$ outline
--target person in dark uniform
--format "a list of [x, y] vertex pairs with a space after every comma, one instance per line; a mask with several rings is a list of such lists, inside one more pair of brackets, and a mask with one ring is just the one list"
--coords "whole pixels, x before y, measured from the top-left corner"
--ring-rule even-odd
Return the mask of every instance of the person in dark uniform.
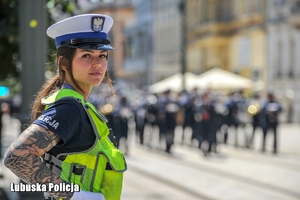
[[[183, 91], [180, 95], [181, 98], [180, 99], [181, 101], [179, 102], [181, 107], [183, 111], [183, 115], [182, 132], [182, 136], [181, 141], [183, 145], [185, 138], [185, 133], [187, 128], [188, 128], [192, 129], [194, 125], [194, 114], [193, 116], [194, 110], [194, 103], [195, 97], [191, 95], [186, 91]], [[193, 139], [195, 138], [191, 138], [191, 140]]]
[[[232, 126], [235, 130], [235, 134], [237, 135], [237, 129], [239, 124], [238, 115], [238, 106], [237, 101], [233, 98], [234, 93], [230, 93], [228, 96], [228, 99], [226, 103], [225, 102], [228, 111], [227, 114], [226, 119], [226, 123], [225, 121], [226, 126], [224, 129], [224, 144], [228, 144], [227, 143], [228, 138], [229, 130]], [[237, 146], [237, 142], [236, 140], [236, 144]]]
[[[113, 24], [113, 19], [109, 16], [98, 14], [88, 14], [71, 17], [56, 23], [48, 28], [47, 35], [56, 40], [57, 54], [56, 62], [58, 69], [58, 74], [46, 82], [37, 95], [32, 108], [32, 122], [7, 149], [4, 160], [5, 166], [26, 183], [33, 185], [39, 184], [48, 189], [44, 197], [49, 200], [63, 199], [80, 200], [86, 199], [91, 200], [120, 199], [121, 194], [123, 173], [126, 169], [125, 157], [114, 145], [109, 138], [110, 133], [106, 123], [106, 118], [87, 100], [94, 86], [98, 86], [104, 79], [113, 92], [113, 88], [107, 70], [108, 51], [113, 49], [107, 36]], [[59, 186], [55, 190], [51, 189], [51, 185]], [[72, 190], [61, 189], [61, 185]]]
[[128, 153], [129, 149], [127, 140], [128, 136], [129, 127], [128, 126], [128, 122], [131, 117], [133, 117], [133, 110], [131, 106], [127, 100], [127, 97], [123, 96], [122, 96], [117, 104], [115, 109], [113, 113], [114, 119], [113, 117], [113, 122], [114, 132], [117, 142], [117, 147], [119, 147], [121, 139], [124, 138], [125, 148], [125, 153]]
[[193, 124], [192, 129], [191, 144], [192, 142], [192, 145], [194, 140], [198, 142], [198, 148], [201, 149], [201, 147], [203, 140], [202, 123], [202, 116], [201, 112], [202, 100], [202, 96], [198, 95], [196, 97], [196, 95], [192, 97], [192, 114], [194, 123]]
[[[209, 155], [212, 151], [216, 152], [217, 144], [216, 134], [218, 128], [216, 122], [216, 114], [215, 107], [212, 100], [211, 99], [209, 93], [204, 93], [202, 96], [202, 103], [200, 106], [200, 110], [199, 110], [202, 117], [201, 118], [201, 132], [203, 136], [203, 139], [202, 144], [200, 147], [202, 150], [205, 156]], [[208, 147], [204, 147], [204, 142], [206, 142]]]
[[166, 91], [161, 94], [158, 95], [158, 99], [157, 106], [158, 110], [157, 117], [157, 122], [159, 134], [159, 142], [161, 142], [166, 136], [166, 131], [167, 127], [166, 120], [166, 110], [165, 112], [166, 107], [165, 107], [167, 99], [166, 96], [166, 92], [168, 91]]
[[263, 103], [259, 94], [257, 92], [249, 103], [248, 110], [248, 112], [251, 116], [252, 122], [251, 120], [252, 128], [252, 132], [251, 136], [249, 140], [249, 143], [247, 147], [252, 148], [253, 146], [254, 139], [256, 130], [259, 128], [263, 131], [265, 127], [265, 120], [262, 112], [263, 104]]
[[138, 101], [136, 106], [134, 110], [135, 129], [136, 133], [136, 138], [137, 138], [139, 143], [142, 145], [144, 144], [144, 133], [146, 121], [146, 113], [147, 107], [145, 95], [142, 95], [142, 96]]
[[177, 120], [177, 115], [179, 111], [179, 106], [177, 102], [171, 97], [171, 92], [172, 91], [168, 90], [164, 92], [164, 98], [163, 105], [165, 113], [165, 131], [166, 147], [165, 151], [168, 153], [171, 153], [171, 147], [173, 146], [174, 142], [174, 138], [175, 130], [177, 123], [176, 118]]
[[272, 130], [273, 132], [273, 153], [276, 154], [278, 150], [277, 141], [277, 129], [279, 124], [279, 120], [278, 117], [282, 110], [281, 104], [277, 101], [273, 93], [268, 93], [267, 98], [267, 100], [264, 105], [262, 111], [265, 117], [265, 127], [263, 133], [263, 139], [262, 148], [262, 152], [265, 152], [266, 140], [267, 134], [269, 130]]
[[[156, 94], [149, 93], [146, 97], [145, 102], [144, 123], [145, 121], [144, 127], [147, 131], [146, 135], [148, 136], [146, 140], [147, 141], [144, 141], [144, 144], [152, 148], [155, 144], [156, 146], [154, 139], [155, 129], [157, 126], [160, 131], [161, 130], [161, 132], [159, 131], [159, 137], [157, 142], [159, 143], [162, 139], [163, 131], [164, 133], [163, 129], [159, 129], [159, 118], [158, 99], [158, 95]], [[144, 140], [144, 136], [143, 139]]]

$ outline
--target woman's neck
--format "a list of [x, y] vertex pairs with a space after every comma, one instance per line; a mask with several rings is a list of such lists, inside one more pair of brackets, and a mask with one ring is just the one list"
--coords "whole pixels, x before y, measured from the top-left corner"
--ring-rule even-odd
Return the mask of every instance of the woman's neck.
[[62, 88], [65, 88], [74, 90], [81, 94], [84, 98], [86, 100], [88, 97], [90, 93], [90, 90], [86, 91], [88, 90], [83, 90], [76, 86], [75, 84], [67, 82], [63, 82], [65, 83], [62, 85]]

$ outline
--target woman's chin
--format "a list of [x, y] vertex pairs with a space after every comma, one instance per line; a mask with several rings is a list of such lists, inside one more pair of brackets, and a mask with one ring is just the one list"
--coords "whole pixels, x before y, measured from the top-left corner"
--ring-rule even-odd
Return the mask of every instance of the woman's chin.
[[91, 83], [92, 86], [98, 86], [102, 83], [103, 79], [103, 78], [99, 79], [94, 79]]

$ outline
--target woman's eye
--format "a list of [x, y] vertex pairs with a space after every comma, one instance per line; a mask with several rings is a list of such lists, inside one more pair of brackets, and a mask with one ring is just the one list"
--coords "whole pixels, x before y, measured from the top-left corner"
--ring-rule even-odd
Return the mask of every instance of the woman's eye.
[[85, 58], [89, 58], [91, 56], [88, 54], [84, 54], [83, 57]]
[[107, 58], [107, 55], [106, 54], [102, 54], [98, 57], [103, 58]]

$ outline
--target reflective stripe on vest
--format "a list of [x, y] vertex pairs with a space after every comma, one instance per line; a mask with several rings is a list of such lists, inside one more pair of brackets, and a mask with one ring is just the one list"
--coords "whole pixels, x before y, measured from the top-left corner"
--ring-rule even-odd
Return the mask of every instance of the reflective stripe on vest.
[[[100, 192], [103, 194], [106, 200], [119, 200], [121, 195], [122, 187], [123, 172], [127, 170], [126, 162], [122, 152], [116, 148], [109, 138], [109, 130], [106, 124], [107, 120], [91, 103], [85, 101], [82, 95], [73, 90], [67, 89], [62, 89], [49, 96], [42, 99], [42, 104], [46, 105], [46, 109], [54, 102], [60, 99], [67, 98], [75, 98], [78, 102], [82, 104], [91, 122], [96, 138], [94, 145], [87, 150], [81, 152], [65, 153], [60, 154], [55, 157], [47, 153], [45, 155], [43, 159], [48, 167], [56, 174], [60, 176], [65, 181], [74, 183], [79, 185], [81, 190], [85, 191]], [[65, 158], [62, 160], [58, 159], [60, 158]], [[109, 168], [107, 171], [107, 165]]]

